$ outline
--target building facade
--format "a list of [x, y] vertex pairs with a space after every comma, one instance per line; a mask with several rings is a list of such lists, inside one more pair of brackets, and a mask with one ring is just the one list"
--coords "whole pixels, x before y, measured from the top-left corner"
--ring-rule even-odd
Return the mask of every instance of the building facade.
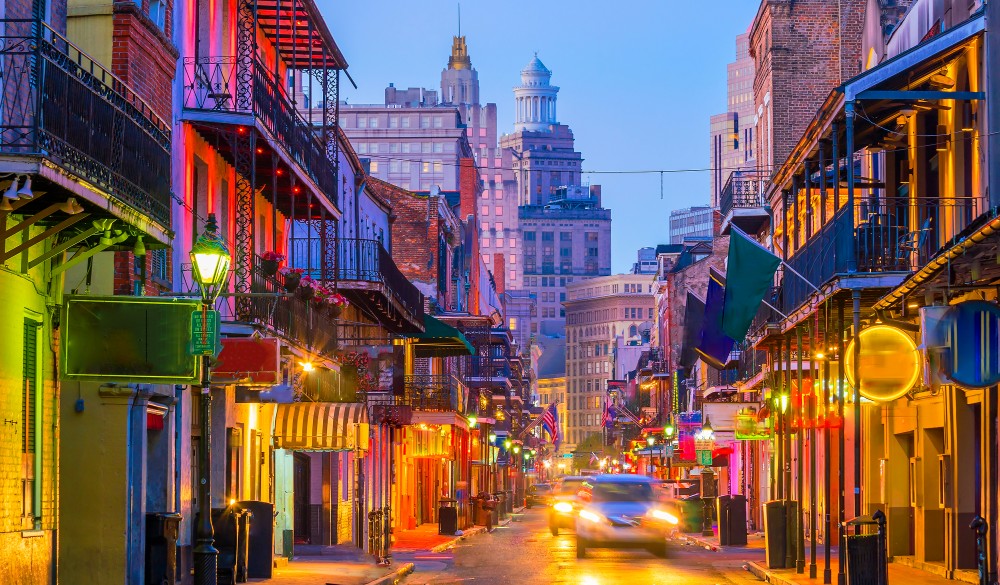
[[727, 64], [727, 85], [726, 112], [712, 116], [710, 120], [710, 179], [711, 207], [718, 208], [722, 188], [733, 171], [744, 169], [752, 169], [756, 167], [754, 155], [754, 103], [753, 96], [754, 62], [749, 53], [749, 32], [736, 36], [736, 61]]
[[[623, 274], [590, 279], [567, 285], [566, 314], [566, 363], [567, 413], [568, 418], [566, 443], [576, 446], [592, 435], [602, 433], [601, 416], [608, 396], [608, 381], [614, 379], [617, 357], [613, 351], [617, 338], [622, 338], [626, 344], [647, 345], [653, 320], [654, 300], [652, 288], [653, 280], [650, 275]], [[625, 371], [636, 368], [634, 362]]]
[[669, 218], [669, 238], [671, 244], [682, 244], [688, 239], [710, 238], [713, 234], [715, 213], [712, 207], [701, 206], [671, 211]]

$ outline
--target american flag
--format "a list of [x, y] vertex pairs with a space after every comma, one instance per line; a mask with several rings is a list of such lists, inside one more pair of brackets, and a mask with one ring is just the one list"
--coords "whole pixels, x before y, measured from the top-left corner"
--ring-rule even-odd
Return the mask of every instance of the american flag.
[[552, 403], [547, 407], [542, 416], [541, 421], [542, 428], [548, 433], [552, 442], [558, 451], [561, 440], [559, 433], [558, 415], [556, 403]]
[[604, 410], [602, 414], [601, 423], [602, 427], [609, 428], [613, 426], [614, 422], [615, 414], [612, 406], [610, 400], [605, 403]]

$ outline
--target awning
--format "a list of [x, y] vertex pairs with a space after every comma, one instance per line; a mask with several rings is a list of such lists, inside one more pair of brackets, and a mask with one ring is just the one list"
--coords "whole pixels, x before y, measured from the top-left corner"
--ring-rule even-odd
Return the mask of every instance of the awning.
[[358, 449], [367, 450], [369, 433], [367, 410], [364, 404], [354, 403], [295, 403], [278, 405], [274, 433], [275, 448], [279, 448], [300, 451], [344, 451]]
[[411, 337], [415, 340], [415, 356], [420, 358], [474, 355], [475, 351], [462, 332], [455, 328], [425, 313], [424, 318], [424, 332], [415, 334]]

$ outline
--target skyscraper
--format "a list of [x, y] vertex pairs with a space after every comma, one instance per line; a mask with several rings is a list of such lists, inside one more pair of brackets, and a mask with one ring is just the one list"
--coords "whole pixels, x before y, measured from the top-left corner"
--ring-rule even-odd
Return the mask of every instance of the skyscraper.
[[537, 318], [531, 325], [533, 333], [560, 333], [566, 325], [563, 304], [566, 284], [583, 279], [610, 274], [610, 210], [601, 207], [601, 186], [584, 185], [581, 180], [582, 154], [575, 150], [573, 134], [569, 127], [558, 122], [556, 104], [559, 88], [550, 84], [552, 73], [536, 55], [520, 73], [521, 83], [514, 88], [516, 108], [514, 132], [500, 137], [500, 147], [511, 155], [516, 182], [517, 220], [521, 257], [515, 262], [522, 277], [521, 286], [537, 296]]
[[753, 96], [754, 62], [749, 53], [749, 31], [736, 37], [736, 61], [727, 64], [727, 108], [725, 113], [713, 115], [710, 121], [710, 129], [711, 207], [718, 207], [721, 191], [733, 170], [755, 168], [756, 164], [753, 147], [754, 141], [754, 100]]

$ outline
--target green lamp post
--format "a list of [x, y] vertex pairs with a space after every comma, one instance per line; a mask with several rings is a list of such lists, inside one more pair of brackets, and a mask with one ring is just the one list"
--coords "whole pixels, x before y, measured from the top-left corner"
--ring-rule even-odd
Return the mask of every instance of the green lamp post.
[[[211, 428], [210, 355], [202, 355], [200, 436], [199, 447], [198, 518], [195, 529], [195, 546], [193, 550], [195, 585], [217, 585], [218, 550], [214, 546], [214, 529], [211, 516]], [[194, 278], [199, 286], [202, 304], [203, 331], [208, 331], [208, 315], [221, 291], [225, 288], [229, 273], [231, 257], [225, 242], [219, 234], [215, 214], [209, 214], [204, 232], [199, 236], [190, 251], [190, 256]]]

